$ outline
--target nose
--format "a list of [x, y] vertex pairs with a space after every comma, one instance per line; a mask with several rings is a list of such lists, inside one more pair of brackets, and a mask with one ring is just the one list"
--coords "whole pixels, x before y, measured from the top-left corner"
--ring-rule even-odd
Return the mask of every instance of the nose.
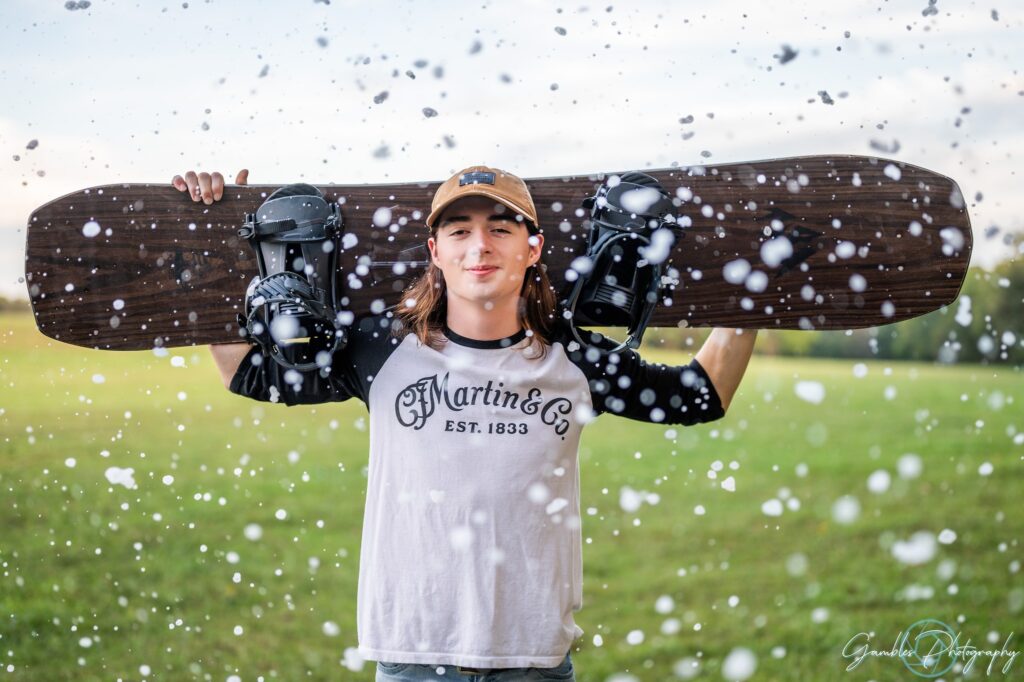
[[469, 249], [470, 255], [474, 256], [478, 256], [484, 253], [488, 253], [492, 250], [491, 237], [487, 229], [474, 231], [471, 243]]

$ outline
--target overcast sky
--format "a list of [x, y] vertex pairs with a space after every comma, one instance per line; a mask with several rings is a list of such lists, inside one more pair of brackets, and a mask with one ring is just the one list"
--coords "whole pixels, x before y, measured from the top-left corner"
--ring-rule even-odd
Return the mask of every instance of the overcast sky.
[[338, 0], [133, 2], [41, 0], [1, 0], [0, 16], [0, 295], [23, 297], [24, 224], [34, 207], [79, 188], [117, 182], [163, 182], [192, 167], [229, 173], [247, 165], [252, 183], [307, 181], [348, 183], [442, 179], [459, 168], [479, 162], [504, 167], [526, 177], [829, 153], [882, 155], [940, 171], [961, 183], [975, 231], [975, 264], [989, 265], [1014, 253], [1003, 239], [1024, 229], [1024, 195], [1018, 163], [1024, 146], [1024, 9], [1020, 3], [837, 0], [830, 2], [627, 2], [343, 2]]

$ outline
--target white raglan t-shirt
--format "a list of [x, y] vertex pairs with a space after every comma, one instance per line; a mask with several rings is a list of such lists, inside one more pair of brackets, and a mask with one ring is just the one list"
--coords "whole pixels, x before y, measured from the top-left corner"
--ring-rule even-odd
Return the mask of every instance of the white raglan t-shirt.
[[610, 354], [611, 340], [582, 331], [588, 347], [582, 349], [562, 325], [545, 353], [523, 333], [496, 341], [475, 341], [445, 330], [446, 342], [437, 350], [420, 343], [414, 334], [395, 339], [388, 316], [365, 317], [351, 331], [348, 346], [336, 355], [327, 376], [289, 372], [251, 351], [232, 381], [230, 390], [253, 398], [298, 404], [362, 398], [370, 413], [369, 471], [360, 555], [356, 618], [360, 654], [369, 660], [490, 668], [553, 667], [561, 663], [574, 640], [583, 634], [573, 616], [582, 606], [582, 555], [578, 448], [583, 425], [604, 411], [647, 421], [690, 424], [721, 417], [721, 404], [704, 370], [695, 361], [681, 368], [646, 364], [632, 351]]

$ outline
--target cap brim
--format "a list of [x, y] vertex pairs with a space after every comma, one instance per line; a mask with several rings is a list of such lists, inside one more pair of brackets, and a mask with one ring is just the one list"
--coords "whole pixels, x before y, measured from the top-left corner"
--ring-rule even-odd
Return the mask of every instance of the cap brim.
[[531, 222], [536, 226], [536, 221], [531, 218], [529, 212], [505, 198], [484, 190], [478, 189], [480, 185], [475, 185], [473, 191], [468, 191], [458, 194], [442, 204], [429, 214], [425, 222], [429, 228], [434, 229], [434, 223], [440, 216], [451, 204], [460, 199], [470, 196], [483, 196], [496, 201], [515, 211]]

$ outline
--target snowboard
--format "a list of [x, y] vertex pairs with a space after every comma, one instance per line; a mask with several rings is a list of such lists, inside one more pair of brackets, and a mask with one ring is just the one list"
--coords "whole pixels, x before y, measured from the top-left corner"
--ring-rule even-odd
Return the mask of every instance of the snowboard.
[[[749, 162], [643, 170], [658, 180], [677, 202], [677, 239], [662, 274], [667, 293], [653, 312], [650, 326], [828, 330], [859, 328], [899, 322], [953, 303], [966, 275], [973, 238], [964, 199], [956, 183], [943, 175], [899, 161], [860, 156], [809, 156]], [[207, 206], [164, 183], [103, 185], [74, 192], [39, 207], [28, 219], [25, 279], [39, 331], [53, 339], [91, 349], [132, 350], [240, 341], [235, 316], [244, 309], [245, 287], [259, 274], [254, 250], [237, 232], [243, 221], [278, 185], [227, 186], [222, 200]], [[401, 303], [402, 293], [428, 265], [426, 216], [438, 181], [397, 184], [322, 185], [324, 196], [340, 204], [345, 233], [338, 259], [339, 283], [355, 316], [382, 312]], [[525, 179], [534, 199], [544, 236], [543, 263], [561, 299], [570, 291], [574, 259], [586, 252], [589, 213], [580, 206], [611, 173]]]

